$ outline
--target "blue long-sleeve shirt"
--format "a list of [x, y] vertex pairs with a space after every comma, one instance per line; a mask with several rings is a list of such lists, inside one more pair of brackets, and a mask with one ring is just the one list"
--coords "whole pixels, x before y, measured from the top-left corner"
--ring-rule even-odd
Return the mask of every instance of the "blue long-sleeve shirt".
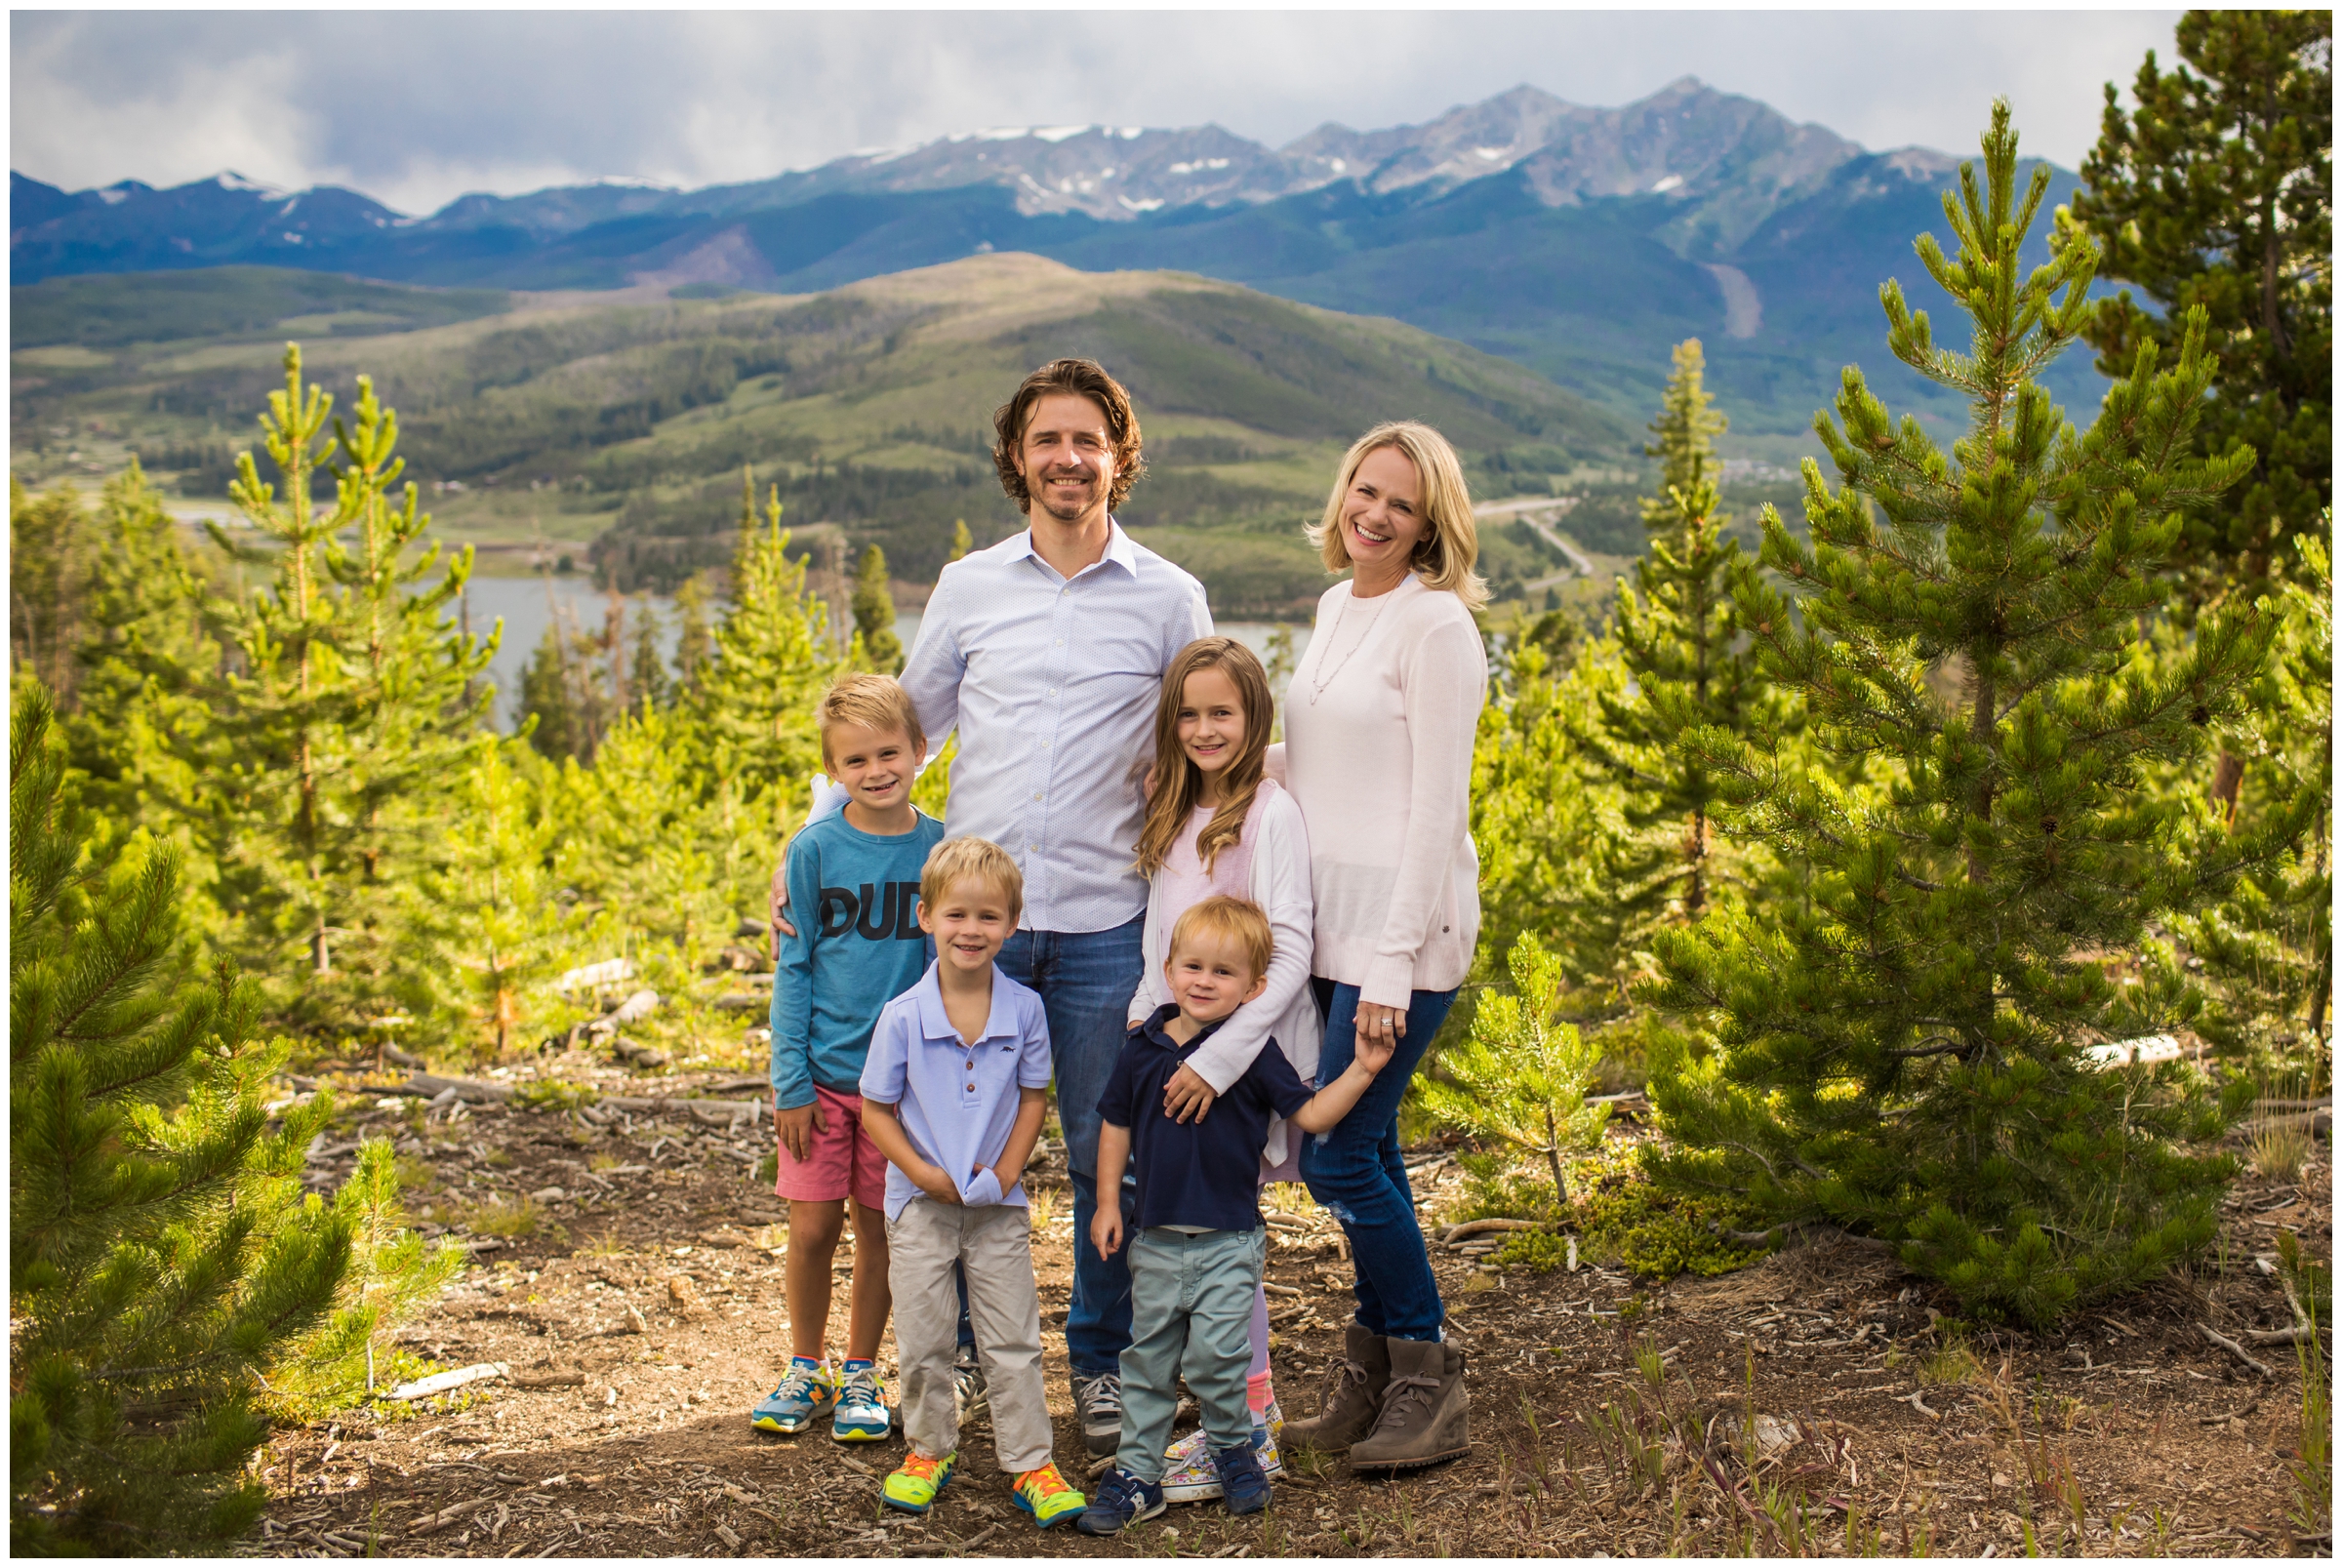
[[946, 835], [943, 824], [921, 813], [910, 833], [875, 836], [851, 826], [842, 812], [810, 824], [790, 842], [785, 873], [797, 933], [781, 941], [771, 1009], [771, 1076], [778, 1109], [813, 1105], [816, 1086], [850, 1095], [857, 1094], [874, 1025], [886, 1004], [914, 985], [925, 971], [929, 944], [916, 919], [919, 877], [930, 850]]

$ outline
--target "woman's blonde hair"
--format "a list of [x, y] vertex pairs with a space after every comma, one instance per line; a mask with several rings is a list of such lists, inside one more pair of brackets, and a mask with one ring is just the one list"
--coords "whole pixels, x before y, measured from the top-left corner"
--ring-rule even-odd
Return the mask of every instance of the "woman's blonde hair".
[[1340, 526], [1343, 507], [1360, 465], [1373, 451], [1394, 447], [1411, 461], [1421, 481], [1425, 534], [1414, 549], [1409, 566], [1431, 588], [1456, 593], [1470, 610], [1477, 610], [1489, 600], [1487, 585], [1474, 570], [1477, 550], [1476, 530], [1468, 487], [1456, 451], [1435, 429], [1416, 422], [1391, 422], [1376, 425], [1353, 443], [1342, 462], [1320, 521], [1306, 530], [1329, 572], [1338, 573], [1353, 565]]
[[1220, 850], [1237, 842], [1262, 778], [1274, 704], [1265, 670], [1249, 647], [1224, 635], [1195, 639], [1179, 652], [1165, 675], [1160, 689], [1154, 738], [1154, 765], [1141, 838], [1136, 847], [1138, 873], [1151, 877], [1160, 868], [1197, 804], [1204, 784], [1201, 772], [1185, 754], [1177, 738], [1186, 680], [1196, 671], [1217, 668], [1234, 685], [1245, 719], [1241, 743], [1222, 772], [1222, 804], [1197, 836], [1196, 853], [1208, 875]]

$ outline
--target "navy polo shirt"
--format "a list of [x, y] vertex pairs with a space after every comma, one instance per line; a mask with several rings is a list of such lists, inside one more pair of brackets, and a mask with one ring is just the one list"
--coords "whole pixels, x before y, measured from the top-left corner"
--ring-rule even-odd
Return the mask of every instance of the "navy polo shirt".
[[1246, 1232], [1259, 1226], [1258, 1177], [1272, 1115], [1289, 1118], [1313, 1097], [1272, 1039], [1267, 1042], [1243, 1074], [1214, 1101], [1207, 1115], [1181, 1124], [1163, 1113], [1162, 1093], [1177, 1069], [1219, 1026], [1207, 1025], [1183, 1047], [1163, 1030], [1178, 1009], [1165, 1003], [1145, 1024], [1131, 1027], [1097, 1107], [1104, 1120], [1132, 1133], [1131, 1170], [1137, 1185], [1136, 1210], [1126, 1222], [1134, 1231], [1166, 1225]]

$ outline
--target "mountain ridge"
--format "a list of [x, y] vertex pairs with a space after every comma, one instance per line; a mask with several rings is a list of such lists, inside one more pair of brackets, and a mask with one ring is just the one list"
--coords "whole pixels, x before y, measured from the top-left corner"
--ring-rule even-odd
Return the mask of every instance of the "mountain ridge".
[[[1835, 394], [1840, 367], [1860, 359], [1924, 413], [1955, 418], [1958, 402], [1881, 355], [1877, 285], [1896, 275], [1920, 308], [1949, 304], [1910, 255], [1915, 234], [1942, 228], [1940, 198], [1958, 160], [1924, 147], [1876, 151], [1686, 76], [1629, 105], [1587, 108], [1526, 84], [1417, 124], [1364, 132], [1328, 122], [1274, 149], [1208, 124], [1175, 131], [1095, 126], [1000, 127], [837, 158], [814, 170], [687, 191], [615, 181], [505, 197], [469, 194], [418, 219], [338, 186], [285, 193], [231, 175], [161, 191], [134, 182], [71, 193], [14, 175], [11, 248], [14, 280], [255, 263], [464, 290], [814, 291], [989, 252], [1030, 252], [1090, 270], [1176, 267], [1338, 310], [1389, 316], [1519, 362], [1637, 425], [1656, 402], [1674, 342], [1699, 336], [1736, 434], [1775, 460], [1810, 449], [1810, 412]], [[2070, 402], [2102, 385], [2085, 363], [2059, 367], [2055, 391]], [[2067, 200], [2077, 177], [2054, 168], [2050, 201]]]

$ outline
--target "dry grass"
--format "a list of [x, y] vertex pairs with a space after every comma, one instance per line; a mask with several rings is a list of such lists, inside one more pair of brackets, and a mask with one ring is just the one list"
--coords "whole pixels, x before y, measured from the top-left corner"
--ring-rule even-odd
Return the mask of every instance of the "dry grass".
[[2256, 1118], [2248, 1127], [2253, 1167], [2261, 1175], [2273, 1181], [2289, 1184], [2297, 1182], [2304, 1167], [2312, 1157], [2315, 1146], [2311, 1130], [2293, 1118]]
[[493, 1201], [475, 1208], [467, 1216], [466, 1225], [476, 1233], [510, 1238], [524, 1237], [535, 1234], [544, 1219], [541, 1207], [532, 1197], [520, 1196]]

